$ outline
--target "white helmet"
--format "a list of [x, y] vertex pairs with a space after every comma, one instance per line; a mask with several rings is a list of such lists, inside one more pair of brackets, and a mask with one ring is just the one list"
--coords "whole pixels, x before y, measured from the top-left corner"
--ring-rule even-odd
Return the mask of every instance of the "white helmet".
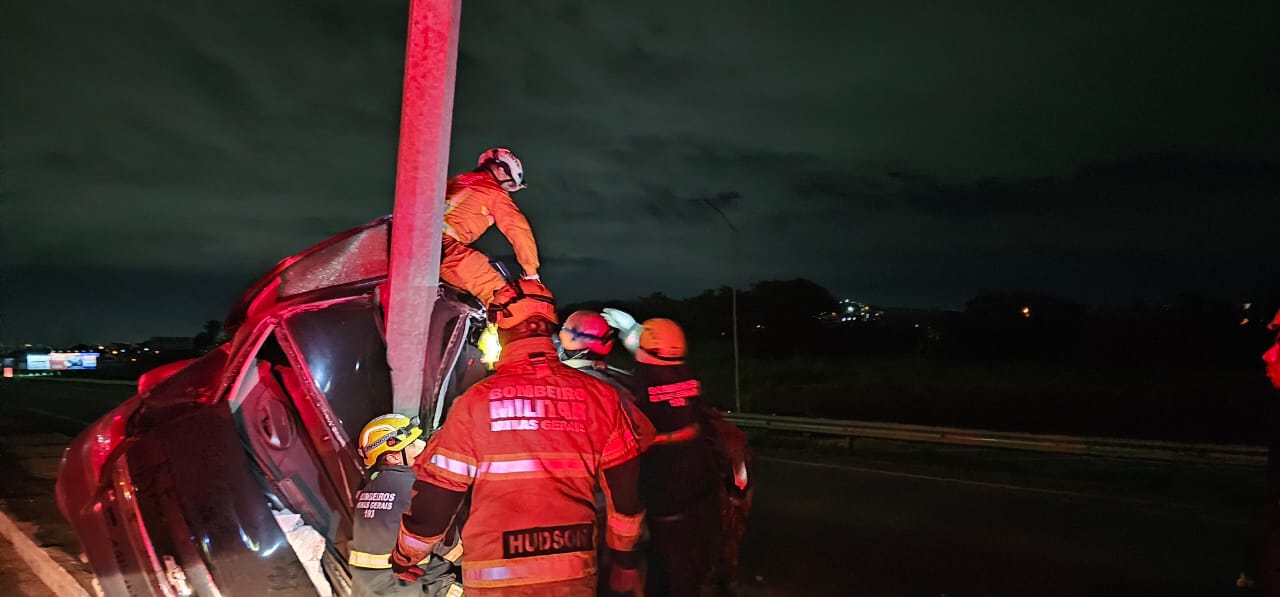
[[483, 169], [491, 165], [497, 166], [497, 169], [506, 175], [504, 179], [495, 174], [498, 184], [508, 191], [513, 192], [525, 188], [524, 179], [524, 173], [521, 161], [508, 148], [492, 148], [482, 153], [478, 159], [478, 167]]

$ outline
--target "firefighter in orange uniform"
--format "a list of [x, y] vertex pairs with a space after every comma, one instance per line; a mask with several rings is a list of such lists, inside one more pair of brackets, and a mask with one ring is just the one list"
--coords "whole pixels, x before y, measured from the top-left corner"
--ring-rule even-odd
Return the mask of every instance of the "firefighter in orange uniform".
[[469, 246], [481, 237], [492, 225], [496, 225], [510, 243], [523, 272], [524, 279], [538, 280], [539, 259], [537, 246], [529, 224], [510, 194], [525, 188], [522, 162], [507, 148], [494, 148], [481, 153], [476, 170], [453, 177], [447, 184], [440, 279], [469, 292], [488, 306], [496, 293], [508, 283], [490, 263], [487, 256]]
[[494, 375], [475, 384], [455, 402], [444, 423], [415, 464], [414, 495], [409, 512], [403, 517], [399, 540], [390, 560], [400, 578], [414, 578], [423, 572], [417, 565], [443, 537], [467, 490], [472, 492], [469, 517], [463, 529], [463, 585], [467, 595], [542, 596], [593, 596], [597, 587], [595, 490], [600, 489], [606, 497], [606, 542], [615, 565], [607, 573], [609, 589], [622, 593], [634, 591], [639, 582], [637, 545], [644, 513], [638, 497], [638, 449], [617, 392], [606, 383], [559, 363], [552, 340], [557, 321], [551, 294], [539, 281], [522, 280], [498, 294], [490, 307], [490, 318], [497, 325], [503, 349]]

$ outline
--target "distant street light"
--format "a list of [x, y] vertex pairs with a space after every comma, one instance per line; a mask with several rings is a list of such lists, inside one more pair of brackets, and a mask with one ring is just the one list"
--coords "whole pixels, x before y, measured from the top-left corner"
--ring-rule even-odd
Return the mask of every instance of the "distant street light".
[[738, 326], [738, 315], [736, 295], [736, 286], [740, 279], [739, 248], [736, 228], [723, 211], [716, 205], [714, 201], [729, 201], [742, 198], [738, 192], [726, 192], [712, 197], [702, 197], [691, 200], [702, 202], [716, 212], [728, 227], [731, 233], [732, 264], [731, 293], [732, 334], [734, 367], [734, 388], [735, 412], [742, 412], [740, 392], [740, 368]]

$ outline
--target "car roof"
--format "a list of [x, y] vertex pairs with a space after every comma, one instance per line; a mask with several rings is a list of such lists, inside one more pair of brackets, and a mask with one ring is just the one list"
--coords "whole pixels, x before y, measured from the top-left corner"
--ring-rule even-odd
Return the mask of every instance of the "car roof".
[[344, 287], [351, 287], [354, 295], [363, 292], [369, 283], [383, 280], [388, 276], [391, 219], [389, 215], [338, 234], [294, 255], [282, 259], [275, 267], [249, 286], [233, 306], [222, 327], [228, 334], [232, 334], [245, 323], [258, 318], [292, 298], [322, 290]]

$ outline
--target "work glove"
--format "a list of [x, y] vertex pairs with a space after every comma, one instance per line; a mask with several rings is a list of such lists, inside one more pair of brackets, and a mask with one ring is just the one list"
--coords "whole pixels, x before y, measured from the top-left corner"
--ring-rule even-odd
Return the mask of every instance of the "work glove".
[[619, 330], [619, 337], [626, 348], [633, 353], [638, 349], [641, 326], [632, 315], [620, 310], [611, 308], [604, 308], [601, 313], [606, 322], [611, 326]]
[[632, 328], [637, 327], [638, 323], [633, 316], [623, 311], [612, 308], [605, 308], [601, 310], [602, 316], [609, 325], [624, 333], [628, 331]]
[[615, 561], [610, 567], [607, 583], [607, 595], [614, 597], [632, 596], [640, 594], [641, 582], [641, 576], [638, 568], [627, 566]]
[[425, 574], [425, 570], [417, 564], [424, 558], [405, 553], [402, 547], [402, 542], [398, 542], [389, 559], [391, 565], [391, 569], [398, 579], [410, 583], [415, 582]]

